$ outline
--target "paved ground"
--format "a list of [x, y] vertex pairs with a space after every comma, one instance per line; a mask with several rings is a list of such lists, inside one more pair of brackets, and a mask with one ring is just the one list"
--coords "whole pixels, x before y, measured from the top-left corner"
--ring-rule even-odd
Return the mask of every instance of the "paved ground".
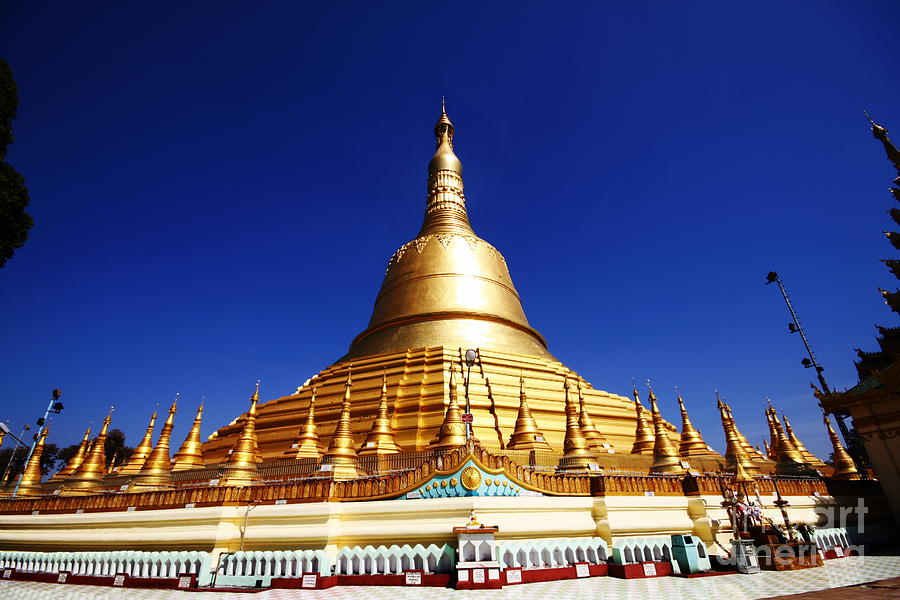
[[[509, 586], [501, 590], [461, 591], [439, 588], [381, 587], [346, 586], [322, 590], [267, 590], [252, 594], [216, 592], [197, 593], [173, 591], [132, 589], [6, 581], [0, 581], [0, 600], [295, 600], [434, 600], [452, 598], [479, 600], [536, 600], [540, 598], [553, 598], [557, 600], [717, 600], [723, 598], [731, 600], [751, 600], [776, 597], [798, 600], [881, 600], [885, 598], [900, 598], [900, 556], [869, 556], [826, 561], [825, 567], [791, 572], [765, 572], [754, 575], [729, 575], [689, 579], [670, 577], [654, 579], [624, 580], [608, 577]], [[879, 582], [865, 587], [849, 587], [871, 582]]]

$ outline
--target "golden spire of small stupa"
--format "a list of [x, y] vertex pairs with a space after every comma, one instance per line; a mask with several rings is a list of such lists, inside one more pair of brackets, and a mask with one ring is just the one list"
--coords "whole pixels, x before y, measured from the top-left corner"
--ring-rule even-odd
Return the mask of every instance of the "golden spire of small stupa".
[[552, 450], [536, 423], [527, 404], [524, 375], [520, 372], [520, 397], [518, 413], [513, 434], [511, 436], [507, 445], [507, 449], [514, 450]]
[[563, 447], [564, 454], [559, 463], [558, 469], [566, 471], [577, 470], [589, 470], [591, 462], [595, 460], [589, 449], [588, 443], [579, 426], [579, 412], [577, 404], [570, 399], [568, 377], [565, 377], [563, 383], [565, 398], [566, 422], [566, 430]]
[[203, 402], [201, 401], [191, 428], [179, 449], [172, 459], [172, 469], [177, 471], [195, 468], [201, 468], [205, 465], [200, 434], [202, 422]]
[[139, 473], [134, 477], [133, 484], [137, 487], [167, 487], [172, 485], [170, 446], [171, 433], [174, 425], [174, 417], [177, 411], [178, 393], [169, 410], [168, 415], [156, 444], [152, 451], [145, 461]]
[[40, 464], [48, 431], [48, 427], [44, 427], [40, 433], [33, 452], [29, 460], [22, 473], [16, 496], [30, 496], [42, 494], [42, 488], [41, 483], [42, 473]]
[[751, 461], [755, 464], [760, 465], [768, 464], [768, 459], [759, 452], [740, 431], [733, 416], [731, 407], [726, 402], [724, 405], [728, 419], [729, 419], [741, 445]]
[[90, 437], [91, 429], [90, 425], [87, 429], [79, 446], [72, 458], [67, 462], [66, 466], [55, 474], [50, 480], [53, 481], [64, 479], [71, 475], [81, 464], [84, 460], [90, 445]]
[[360, 455], [379, 454], [395, 454], [402, 451], [396, 442], [394, 430], [391, 423], [391, 418], [388, 411], [386, 371], [383, 375], [378, 409], [370, 431], [367, 435], [359, 452]]
[[713, 454], [708, 447], [699, 431], [696, 430], [690, 420], [680, 391], [677, 391], [677, 401], [679, 405], [682, 421], [682, 427], [679, 446], [679, 453], [681, 456], [702, 455], [708, 455]]
[[770, 460], [777, 461], [777, 454], [779, 443], [779, 435], [773, 417], [774, 409], [769, 398], [766, 398], [768, 405], [765, 411], [766, 418], [770, 436], [769, 444], [767, 446], [767, 456]]
[[765, 452], [765, 454], [771, 461], [772, 457], [772, 453], [771, 448], [769, 444], [766, 440], [763, 440], [763, 444]]
[[721, 399], [716, 391], [717, 404], [726, 439], [726, 448], [725, 455], [727, 468], [734, 469], [737, 477], [739, 467], [749, 473], [755, 475], [759, 473], [759, 468], [751, 459], [742, 444], [735, 425], [733, 419], [729, 417], [727, 406]]
[[585, 399], [582, 390], [580, 379], [579, 377], [576, 382], [579, 406], [579, 427], [588, 443], [590, 450], [597, 452], [606, 452], [605, 447], [606, 439], [598, 432], [588, 411]]
[[806, 463], [805, 459], [785, 432], [774, 408], [770, 408], [770, 413], [777, 437], [776, 458], [776, 473], [781, 474], [796, 474], [808, 472], [811, 468]]
[[255, 390], [251, 398], [251, 404], [245, 418], [241, 433], [229, 454], [218, 485], [236, 486], [249, 485], [259, 480], [257, 465], [261, 460], [258, 449], [255, 427], [260, 382], [257, 381]]
[[118, 471], [118, 475], [135, 475], [141, 471], [147, 458], [153, 450], [152, 439], [158, 412], [155, 409], [152, 414], [143, 438], [128, 460]]
[[784, 427], [787, 435], [791, 441], [803, 457], [805, 462], [816, 468], [821, 468], [826, 466], [824, 462], [810, 452], [795, 434], [786, 415], [782, 411], [782, 416], [784, 423]]
[[648, 381], [648, 397], [650, 402], [652, 418], [654, 426], [654, 445], [653, 454], [654, 460], [650, 469], [650, 473], [684, 474], [685, 470], [681, 463], [681, 458], [677, 448], [670, 438], [664, 421], [659, 410], [656, 397]]
[[317, 430], [315, 419], [316, 387], [314, 386], [311, 391], [306, 422], [300, 432], [295, 443], [283, 454], [284, 458], [294, 458], [298, 459], [305, 458], [321, 458], [324, 448], [320, 441]]
[[112, 415], [108, 414], [104, 420], [101, 430], [93, 440], [85, 458], [71, 476], [65, 483], [65, 489], [85, 489], [100, 486], [105, 470], [105, 443]]
[[352, 385], [351, 368], [348, 368], [345, 389], [338, 422], [322, 461], [323, 468], [326, 464], [331, 466], [331, 476], [336, 479], [356, 478], [360, 475], [357, 467], [358, 459], [351, 427], [351, 391]]
[[831, 476], [834, 479], [856, 480], [861, 478], [853, 460], [841, 443], [839, 438], [832, 426], [827, 414], [823, 413], [823, 418], [827, 429], [828, 435], [833, 447], [832, 461], [834, 470]]
[[449, 392], [449, 400], [444, 419], [438, 431], [436, 439], [429, 445], [434, 448], [454, 448], [466, 444], [466, 430], [465, 425], [462, 420], [462, 416], [458, 402], [458, 387], [455, 375], [455, 367], [451, 364], [450, 369]]
[[633, 454], [652, 454], [655, 441], [655, 435], [640, 400], [636, 386], [633, 384], [633, 395], [635, 403], [636, 417], [636, 421], [635, 440], [631, 452]]

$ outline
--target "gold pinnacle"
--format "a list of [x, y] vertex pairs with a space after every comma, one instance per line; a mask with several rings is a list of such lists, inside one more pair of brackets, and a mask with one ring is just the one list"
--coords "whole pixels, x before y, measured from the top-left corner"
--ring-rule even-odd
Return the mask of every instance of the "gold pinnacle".
[[681, 462], [681, 458], [675, 445], [669, 436], [658, 406], [657, 399], [651, 387], [648, 392], [654, 429], [654, 443], [653, 454], [654, 460], [650, 469], [650, 473], [660, 473], [681, 475], [686, 471]]
[[832, 479], [845, 480], [856, 480], [861, 478], [853, 460], [841, 443], [831, 424], [827, 414], [823, 413], [824, 422], [826, 426], [828, 435], [833, 447], [833, 464], [834, 470], [832, 474]]
[[152, 439], [157, 417], [157, 413], [155, 409], [150, 419], [143, 438], [126, 463], [118, 471], [118, 475], [134, 475], [140, 472], [147, 458], [151, 453], [153, 449]]
[[583, 435], [587, 441], [590, 450], [596, 452], [605, 452], [605, 448], [603, 444], [606, 443], [606, 439], [598, 431], [588, 411], [585, 399], [582, 390], [580, 378], [576, 380], [577, 391], [579, 406], [579, 426]]
[[524, 374], [520, 373], [519, 407], [514, 430], [507, 445], [507, 449], [516, 450], [539, 450], [552, 451], [551, 447], [538, 427], [532, 415], [527, 403], [525, 387]]
[[48, 427], [44, 427], [39, 435], [37, 443], [31, 456], [23, 471], [19, 485], [17, 495], [22, 496], [29, 496], [40, 495], [42, 491], [41, 481], [42, 473], [40, 464], [45, 444], [45, 440], [48, 434]]
[[679, 452], [681, 456], [707, 455], [714, 454], [709, 449], [700, 432], [696, 430], [689, 418], [683, 399], [679, 391], [677, 397], [682, 420], [682, 429], [680, 437]]
[[313, 386], [311, 392], [307, 413], [307, 419], [297, 438], [295, 443], [284, 453], [284, 457], [297, 459], [308, 458], [320, 459], [324, 451], [324, 448], [320, 441], [315, 420], [316, 386]]
[[197, 468], [202, 468], [205, 464], [200, 433], [202, 421], [203, 404], [202, 401], [198, 408], [193, 424], [180, 448], [172, 459], [172, 469], [176, 471]]
[[259, 397], [259, 381], [257, 381], [255, 391], [251, 398], [251, 404], [245, 418], [241, 433], [234, 445], [228, 457], [220, 478], [219, 485], [232, 486], [238, 486], [249, 485], [259, 480], [257, 465], [261, 460], [258, 449], [255, 427]]
[[450, 368], [449, 391], [449, 400], [444, 419], [438, 431], [436, 439], [431, 443], [431, 447], [436, 448], [454, 448], [466, 444], [466, 430], [465, 425], [462, 420], [462, 414], [458, 402], [458, 386], [455, 374], [455, 367], [451, 364]]
[[359, 455], [381, 454], [395, 454], [402, 451], [396, 442], [395, 435], [388, 409], [386, 372], [383, 372], [381, 392], [376, 416], [360, 450]]
[[65, 488], [61, 492], [66, 495], [69, 490], [81, 490], [100, 486], [105, 472], [105, 443], [112, 415], [108, 414], [104, 420], [101, 430], [93, 440], [85, 458], [69, 479], [65, 480]]
[[174, 417], [177, 411], [178, 394], [172, 404], [156, 444], [152, 451], [145, 461], [139, 473], [134, 477], [133, 486], [141, 488], [166, 488], [172, 485], [170, 446], [171, 433], [174, 425]]
[[345, 384], [345, 390], [338, 422], [322, 461], [322, 465], [331, 465], [330, 475], [336, 479], [345, 479], [358, 477], [360, 474], [357, 467], [358, 461], [357, 454], [351, 428], [351, 412], [352, 364], [348, 369], [347, 378]]
[[635, 404], [636, 418], [635, 440], [632, 447], [631, 454], [652, 454], [655, 443], [655, 435], [642, 405], [640, 399], [636, 386], [633, 385], [633, 395]]
[[591, 463], [595, 460], [589, 449], [587, 441], [584, 437], [579, 426], [579, 411], [576, 403], [570, 399], [568, 377], [565, 377], [563, 383], [565, 399], [566, 421], [566, 430], [563, 447], [563, 456], [559, 461], [558, 470], [565, 471], [588, 471]]
[[89, 426], [86, 431], [80, 444], [74, 455], [68, 462], [65, 467], [56, 473], [50, 480], [53, 481], [64, 479], [71, 475], [81, 464], [84, 460], [90, 444], [90, 439], [91, 427]]

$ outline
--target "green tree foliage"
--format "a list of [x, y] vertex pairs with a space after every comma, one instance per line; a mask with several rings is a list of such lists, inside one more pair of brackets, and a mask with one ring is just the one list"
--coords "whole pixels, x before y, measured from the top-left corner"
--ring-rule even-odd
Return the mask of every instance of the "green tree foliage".
[[[20, 447], [14, 454], [14, 448], [10, 446], [0, 450], [0, 476], [6, 469], [8, 464], [10, 464], [9, 472], [11, 475], [11, 480], [14, 481], [24, 469], [26, 459], [29, 449]], [[44, 450], [41, 456], [41, 471], [45, 475], [55, 472], [58, 468], [58, 459], [59, 449], [56, 444], [50, 443], [44, 445]], [[24, 441], [31, 441], [26, 438], [23, 438]], [[12, 457], [12, 463], [9, 462]]]
[[18, 94], [12, 71], [7, 62], [0, 57], [0, 269], [14, 254], [15, 250], [23, 245], [27, 240], [29, 231], [33, 225], [33, 219], [26, 211], [29, 201], [28, 191], [23, 176], [5, 161], [8, 146], [13, 142], [12, 123], [16, 116], [18, 105]]
[[123, 464], [131, 455], [134, 451], [134, 448], [125, 445], [125, 434], [119, 429], [113, 429], [108, 432], [104, 447], [106, 464], [109, 470], [114, 466]]

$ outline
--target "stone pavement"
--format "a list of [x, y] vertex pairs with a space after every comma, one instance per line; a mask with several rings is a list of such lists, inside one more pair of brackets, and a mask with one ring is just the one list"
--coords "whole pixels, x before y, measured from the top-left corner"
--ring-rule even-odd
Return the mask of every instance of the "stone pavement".
[[[605, 577], [508, 586], [500, 590], [462, 591], [438, 588], [344, 586], [323, 590], [263, 590], [255, 593], [213, 592], [200, 593], [164, 590], [149, 590], [8, 581], [0, 581], [0, 600], [309, 600], [436, 600], [450, 598], [473, 600], [536, 600], [540, 598], [553, 598], [557, 600], [655, 600], [660, 599], [683, 600], [752, 600], [777, 597], [795, 600], [835, 600], [900, 598], [900, 556], [871, 556], [829, 560], [824, 567], [798, 571], [768, 572], [752, 575], [728, 575], [688, 579], [676, 577], [628, 580]], [[849, 587], [872, 582], [879, 582], [865, 587]]]

